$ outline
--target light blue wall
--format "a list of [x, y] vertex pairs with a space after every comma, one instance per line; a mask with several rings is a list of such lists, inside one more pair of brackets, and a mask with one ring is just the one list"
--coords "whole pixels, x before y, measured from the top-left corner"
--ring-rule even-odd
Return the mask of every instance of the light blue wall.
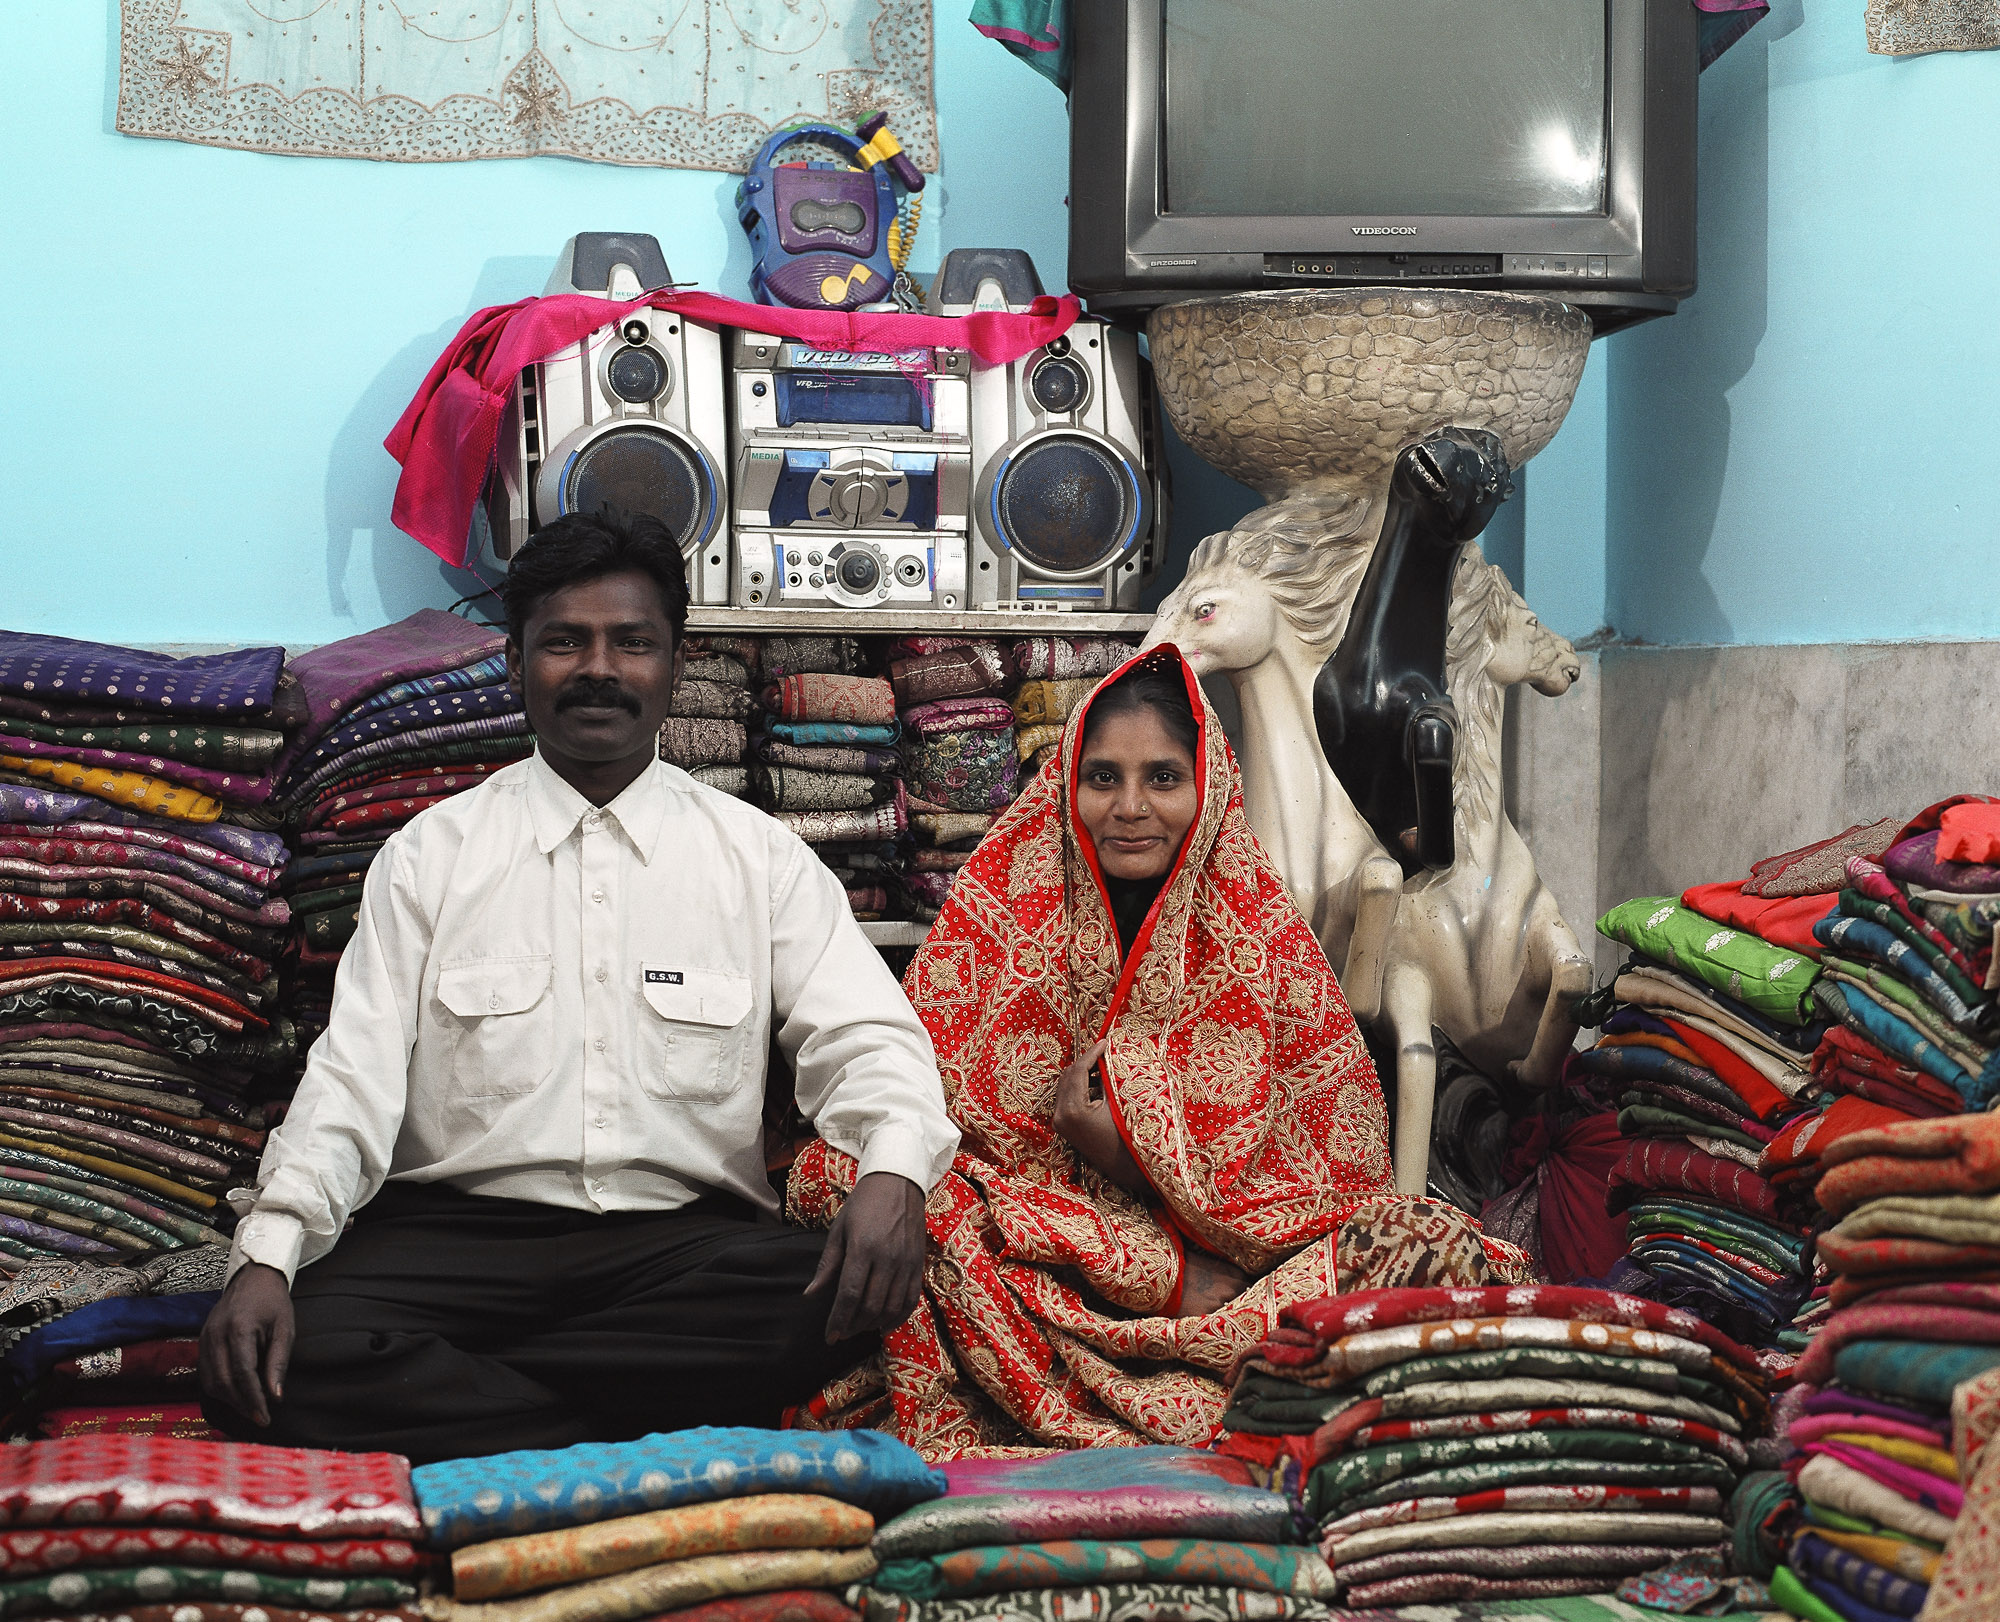
[[[116, 6], [69, 0], [8, 8], [14, 62], [0, 111], [0, 144], [8, 152], [0, 269], [6, 364], [0, 416], [10, 487], [0, 515], [0, 624], [120, 642], [329, 641], [478, 588], [389, 527], [395, 467], [380, 443], [436, 354], [473, 309], [540, 292], [556, 249], [576, 229], [638, 228], [660, 236], [676, 277], [747, 297], [748, 248], [729, 206], [734, 176], [537, 160], [411, 165], [266, 156], [114, 134]], [[936, 59], [943, 175], [930, 189], [915, 265], [927, 268], [954, 245], [1026, 246], [1052, 286], [1061, 286], [1066, 252], [1067, 129], [1060, 93], [970, 28], [959, 0], [938, 7]]]
[[2000, 288], [2000, 53], [1946, 54], [1898, 61], [1866, 53], [1860, 5], [1778, 0], [1770, 16], [1703, 77], [1699, 292], [1676, 316], [1607, 340], [1596, 363], [1608, 363], [1607, 618], [1620, 635], [1661, 643], [1772, 643], [2000, 635], [2000, 562], [1994, 553], [2000, 462], [1993, 421], [2000, 329], [1992, 311]]
[[[317, 642], [366, 628], [474, 587], [388, 526], [394, 467], [379, 443], [432, 358], [473, 308], [539, 291], [555, 248], [576, 228], [641, 227], [661, 236], [677, 275], [740, 294], [749, 256], [728, 208], [733, 177], [542, 160], [419, 166], [276, 158], [115, 135], [115, 4], [15, 7], [18, 64], [0, 118], [10, 155], [0, 281], [8, 363], [0, 419], [13, 477], [0, 528], [0, 623], [116, 640]], [[2000, 252], [2000, 176], [1991, 111], [2000, 95], [2000, 56], [1868, 57], [1858, 9], [1782, 1], [1703, 78], [1701, 290], [1678, 315], [1597, 344], [1568, 424], [1521, 480], [1521, 499], [1489, 539], [1545, 620], [1574, 638], [1600, 628], [1653, 642], [1764, 642], [1993, 635], [2000, 619], [1988, 402], [2000, 367], [2000, 326], [1990, 316]], [[1065, 253], [1066, 135], [1060, 94], [966, 25], [956, 0], [942, 0], [936, 48], [944, 174], [933, 186], [915, 263], [928, 268], [950, 246], [1015, 242], [1059, 285]], [[1255, 499], [1180, 451], [1176, 553]]]

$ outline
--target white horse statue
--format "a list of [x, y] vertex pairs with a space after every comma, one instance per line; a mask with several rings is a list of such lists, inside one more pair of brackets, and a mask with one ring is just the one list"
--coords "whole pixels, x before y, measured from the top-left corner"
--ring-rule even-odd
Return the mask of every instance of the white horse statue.
[[1577, 1031], [1570, 1006], [1591, 987], [1592, 967], [1504, 808], [1501, 757], [1502, 709], [1506, 687], [1523, 681], [1549, 697], [1565, 693], [1582, 672], [1573, 645], [1540, 624], [1500, 571], [1472, 544], [1456, 566], [1446, 652], [1447, 685], [1460, 722], [1454, 766], [1455, 862], [1448, 870], [1417, 873], [1405, 885], [1388, 940], [1381, 1012], [1395, 1039], [1397, 1102], [1395, 1162], [1399, 1191], [1420, 1195], [1426, 1186], [1436, 1074], [1433, 1025], [1444, 1032], [1476, 1068], [1538, 1088], [1552, 1085]]
[[1356, 810], [1322, 753], [1315, 727], [1313, 682], [1346, 628], [1348, 609], [1376, 538], [1367, 501], [1347, 494], [1287, 499], [1255, 511], [1235, 530], [1208, 536], [1197, 545], [1182, 583], [1161, 603], [1145, 646], [1173, 642], [1198, 675], [1227, 674], [1243, 716], [1240, 757], [1247, 819], [1321, 943], [1358, 1018], [1373, 1018], [1382, 996], [1385, 943], [1401, 894], [1403, 872]]

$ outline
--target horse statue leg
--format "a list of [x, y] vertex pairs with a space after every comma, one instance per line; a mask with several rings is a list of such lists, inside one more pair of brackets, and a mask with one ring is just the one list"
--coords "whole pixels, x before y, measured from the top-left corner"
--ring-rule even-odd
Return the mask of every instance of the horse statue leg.
[[1353, 898], [1353, 926], [1344, 964], [1337, 977], [1356, 1020], [1372, 1022], [1381, 1014], [1390, 938], [1401, 897], [1403, 878], [1399, 862], [1379, 852], [1363, 861], [1345, 887]]
[[1593, 966], [1562, 916], [1551, 893], [1544, 887], [1535, 899], [1529, 921], [1524, 975], [1532, 985], [1546, 978], [1548, 989], [1529, 1054], [1508, 1066], [1512, 1077], [1526, 1087], [1542, 1091], [1555, 1085], [1579, 1029], [1571, 1012], [1576, 1001], [1592, 989]]
[[1434, 995], [1427, 969], [1408, 958], [1390, 964], [1385, 977], [1384, 1012], [1395, 1040], [1397, 1105], [1393, 1162], [1398, 1193], [1421, 1196], [1426, 1192], [1437, 1072], [1437, 1055], [1433, 1040]]

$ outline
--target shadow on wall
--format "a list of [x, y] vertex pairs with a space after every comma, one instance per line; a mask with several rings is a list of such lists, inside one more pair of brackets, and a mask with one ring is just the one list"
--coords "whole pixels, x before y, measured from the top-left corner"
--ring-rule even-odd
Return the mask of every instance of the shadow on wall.
[[1731, 443], [1730, 389], [1749, 372], [1766, 331], [1769, 297], [1769, 90], [1771, 45], [1803, 24], [1803, 0], [1778, 0], [1766, 22], [1746, 35], [1705, 77], [1700, 117], [1701, 170], [1698, 207], [1699, 290], [1674, 314], [1607, 340], [1609, 431], [1607, 437], [1607, 618], [1621, 635], [1646, 640], [1652, 625], [1647, 610], [1670, 580], [1677, 642], [1731, 642], [1732, 624], [1703, 575], [1702, 564], [1714, 537]]
[[328, 602], [337, 616], [355, 614], [345, 585], [357, 545], [369, 546], [383, 613], [392, 621], [437, 602], [439, 581], [456, 597], [482, 592], [488, 584], [471, 571], [451, 567], [393, 527], [390, 515], [399, 468], [382, 443], [437, 358], [473, 311], [539, 293], [550, 271], [548, 259], [510, 256], [488, 260], [462, 305], [439, 327], [404, 344], [373, 379], [337, 431], [329, 448], [323, 497], [327, 540], [325, 582]]
[[1186, 446], [1162, 414], [1162, 441], [1169, 477], [1172, 508], [1166, 558], [1142, 600], [1142, 610], [1151, 613], [1168, 593], [1181, 583], [1194, 547], [1209, 535], [1233, 528], [1243, 516], [1265, 504], [1256, 492], [1225, 475]]

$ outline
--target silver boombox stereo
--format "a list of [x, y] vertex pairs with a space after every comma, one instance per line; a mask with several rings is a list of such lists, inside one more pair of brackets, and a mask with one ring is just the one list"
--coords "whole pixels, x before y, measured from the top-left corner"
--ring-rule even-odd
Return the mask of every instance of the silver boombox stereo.
[[[730, 562], [721, 335], [668, 311], [641, 309], [522, 371], [500, 430], [496, 468], [487, 486], [486, 507], [494, 558], [506, 564], [537, 529], [562, 514], [604, 508], [658, 517], [679, 540], [687, 563], [691, 602], [699, 607], [730, 602]], [[584, 293], [622, 302], [672, 283], [657, 239], [641, 233], [581, 233], [566, 244], [545, 293]]]
[[925, 348], [892, 355], [829, 353], [768, 335], [739, 330], [731, 335], [732, 458], [736, 555], [734, 603], [743, 608], [800, 606], [960, 610], [966, 603], [967, 516], [972, 466], [968, 397], [969, 357], [962, 350]]
[[[976, 367], [971, 378], [971, 424], [976, 474], [969, 567], [971, 608], [1061, 608], [1102, 611], [1133, 611], [1162, 558], [1167, 512], [1151, 379], [1134, 335], [1087, 316], [1053, 342], [1006, 366]], [[980, 309], [1024, 309], [1043, 289], [1028, 255], [1014, 250], [960, 250], [948, 255], [932, 289], [933, 312], [956, 316]]]

